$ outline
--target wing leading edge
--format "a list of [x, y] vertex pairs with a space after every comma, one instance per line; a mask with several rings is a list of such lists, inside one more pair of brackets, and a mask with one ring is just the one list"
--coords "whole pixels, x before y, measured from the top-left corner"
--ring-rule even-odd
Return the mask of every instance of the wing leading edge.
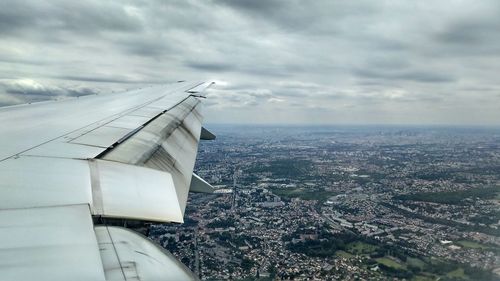
[[[13, 255], [20, 258], [15, 266], [0, 258], [0, 275], [13, 277], [8, 280], [46, 280], [151, 280], [191, 280], [195, 278], [189, 271], [146, 239], [127, 230], [109, 226], [91, 226], [92, 217], [128, 219], [145, 221], [182, 222], [188, 193], [192, 184], [203, 187], [193, 171], [199, 139], [202, 133], [201, 103], [204, 91], [211, 83], [183, 83], [116, 94], [6, 108], [0, 109], [1, 133], [6, 136], [0, 143], [0, 163], [0, 224], [2, 229], [0, 237], [14, 231], [19, 233], [12, 243], [20, 246], [11, 250], [5, 243], [0, 244], [0, 256]], [[66, 220], [58, 220], [58, 224], [47, 223], [59, 212], [73, 212], [78, 218], [71, 221], [87, 231], [77, 234], [71, 226], [56, 234], [50, 229], [66, 224]], [[87, 233], [84, 239], [87, 259], [72, 263], [68, 257], [73, 250], [76, 257], [80, 254], [79, 242], [73, 239], [82, 233]], [[35, 235], [39, 241], [56, 241], [39, 245], [27, 243], [26, 248], [21, 245], [33, 238], [29, 235]], [[157, 262], [159, 267], [170, 269], [166, 273], [151, 264]], [[133, 254], [141, 249], [149, 258]], [[44, 253], [55, 258], [42, 261]], [[36, 119], [37, 126], [30, 123], [30, 117]], [[59, 239], [67, 246], [56, 246]], [[78, 273], [83, 279], [76, 278], [72, 273]], [[12, 116], [20, 118], [17, 124]], [[117, 244], [115, 239], [124, 242]], [[38, 224], [33, 225], [33, 218]], [[40, 252], [40, 248], [48, 250]]]

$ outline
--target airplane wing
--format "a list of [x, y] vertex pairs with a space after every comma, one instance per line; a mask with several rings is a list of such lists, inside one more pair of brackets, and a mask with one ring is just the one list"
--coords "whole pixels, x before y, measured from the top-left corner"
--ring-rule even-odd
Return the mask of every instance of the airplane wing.
[[165, 222], [182, 222], [187, 198], [189, 191], [210, 192], [212, 187], [193, 173], [199, 139], [214, 139], [212, 134], [202, 127], [201, 109], [205, 91], [212, 83], [196, 83], [180, 82], [175, 84], [145, 88], [121, 93], [98, 95], [0, 108], [0, 280], [117, 280], [196, 280], [195, 276], [170, 254], [141, 235], [125, 228], [96, 223], [112, 219]]

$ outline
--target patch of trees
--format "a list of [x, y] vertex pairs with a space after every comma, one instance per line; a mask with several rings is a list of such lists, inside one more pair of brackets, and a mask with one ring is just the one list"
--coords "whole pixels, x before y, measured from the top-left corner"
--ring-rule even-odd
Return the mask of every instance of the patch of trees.
[[[307, 239], [304, 241], [289, 244], [288, 247], [290, 251], [305, 254], [309, 256], [318, 257], [324, 257], [333, 256], [337, 250], [346, 250], [346, 244], [353, 242], [358, 240], [358, 237], [352, 233], [346, 232], [338, 234], [332, 234], [326, 231], [321, 231], [318, 235], [317, 239]], [[301, 233], [295, 233], [288, 239], [299, 237]]]
[[396, 258], [403, 262], [407, 262], [406, 261], [409, 256], [413, 256], [413, 254], [405, 250], [393, 245], [384, 244], [380, 244], [378, 248], [374, 250], [374, 252], [370, 254], [370, 257], [374, 259], [376, 258], [380, 258], [386, 256], [391, 256]]
[[379, 268], [387, 273], [388, 275], [399, 278], [410, 279], [414, 276], [413, 272], [402, 269], [400, 269], [384, 265], [385, 264], [379, 264]]
[[471, 222], [486, 224], [486, 225], [493, 224], [498, 222], [500, 217], [500, 211], [489, 211], [491, 212], [484, 213], [470, 219]]
[[477, 198], [486, 199], [495, 197], [500, 191], [500, 186], [496, 186], [494, 187], [478, 188], [474, 188], [470, 189], [457, 191], [437, 192], [430, 192], [410, 194], [400, 195], [393, 197], [393, 199], [405, 201], [418, 201], [438, 203], [447, 204], [462, 204], [466, 198]]
[[247, 258], [243, 258], [240, 265], [243, 270], [246, 271], [250, 270], [254, 265], [255, 263], [251, 260]]
[[293, 244], [293, 243], [289, 244], [289, 249], [294, 252], [304, 253], [309, 256], [320, 257], [326, 257], [333, 256], [337, 250], [345, 250], [345, 243], [340, 239], [330, 239], [328, 240], [306, 240], [306, 241]]
[[227, 203], [215, 203], [212, 205], [220, 209], [227, 210], [231, 209], [231, 204]]
[[209, 227], [212, 228], [223, 228], [234, 227], [235, 225], [235, 220], [231, 218], [227, 218], [229, 219], [221, 219], [215, 220], [206, 225]]
[[198, 220], [190, 218], [191, 217], [186, 216], [184, 219], [184, 226], [196, 226], [198, 224]]

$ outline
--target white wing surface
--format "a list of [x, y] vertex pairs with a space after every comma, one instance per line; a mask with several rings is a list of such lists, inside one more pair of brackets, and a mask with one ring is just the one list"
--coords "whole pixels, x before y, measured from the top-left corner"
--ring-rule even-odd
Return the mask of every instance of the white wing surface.
[[84, 97], [0, 108], [0, 275], [3, 280], [185, 280], [197, 279], [184, 266], [145, 238], [128, 230], [112, 226], [98, 226], [92, 223], [100, 218], [111, 218], [166, 222], [182, 222], [188, 193], [193, 183], [192, 191], [212, 190], [209, 185], [193, 173], [198, 144], [202, 131], [201, 106], [205, 90], [211, 83], [182, 83], [158, 86], [120, 93]]

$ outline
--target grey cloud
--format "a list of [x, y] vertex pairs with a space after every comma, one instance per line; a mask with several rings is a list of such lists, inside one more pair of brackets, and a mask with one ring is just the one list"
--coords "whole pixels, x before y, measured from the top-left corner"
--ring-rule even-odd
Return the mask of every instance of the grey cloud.
[[490, 27], [479, 24], [463, 23], [462, 24], [454, 25], [445, 31], [437, 34], [436, 37], [439, 40], [446, 43], [457, 44], [464, 44], [471, 45], [475, 44], [480, 43], [488, 37], [483, 33], [485, 33], [484, 29]]
[[160, 83], [163, 81], [159, 80], [154, 81], [148, 80], [135, 80], [130, 78], [117, 76], [78, 76], [66, 75], [62, 75], [60, 76], [54, 76], [51, 78], [56, 78], [58, 79], [74, 81], [89, 82], [93, 82], [116, 83], [135, 84], [156, 83]]
[[19, 30], [36, 24], [37, 18], [35, 12], [39, 11], [45, 5], [37, 5], [37, 3], [31, 3], [24, 1], [15, 1], [13, 0], [9, 1], [7, 0], [2, 3], [2, 9], [0, 9], [0, 34], [11, 34], [15, 33]]
[[82, 87], [80, 88], [67, 88], [63, 90], [64, 91], [65, 90], [64, 95], [74, 97], [97, 94], [101, 91], [95, 89]]
[[315, 93], [313, 92], [307, 91], [296, 89], [298, 90], [288, 89], [281, 89], [277, 91], [274, 93], [278, 96], [283, 97], [300, 97], [305, 98]]
[[390, 71], [367, 69], [357, 69], [353, 71], [354, 75], [364, 78], [378, 79], [395, 80], [405, 80], [418, 82], [431, 83], [437, 83], [450, 82], [455, 81], [455, 78], [441, 73], [408, 70], [394, 71]]
[[[449, 75], [434, 72], [434, 73], [427, 72], [420, 70], [418, 71], [414, 71], [404, 72], [400, 74], [394, 75], [392, 75], [394, 78], [407, 80], [420, 82], [433, 83], [452, 82], [456, 80], [455, 78]], [[388, 76], [391, 77], [391, 75]]]
[[474, 86], [470, 87], [465, 87], [461, 89], [462, 91], [475, 92], [496, 92], [500, 93], [500, 88], [489, 87], [481, 86]]
[[311, 32], [315, 35], [332, 36], [336, 34], [344, 28], [337, 20], [344, 19], [369, 16], [374, 13], [379, 9], [369, 1], [362, 1], [356, 4], [350, 1], [308, 1], [286, 0], [257, 1], [243, 0], [238, 0], [234, 1], [228, 0], [217, 0], [216, 3], [226, 5], [240, 12], [249, 16], [271, 24], [279, 28], [293, 33], [300, 32]]
[[41, 101], [58, 97], [75, 97], [96, 94], [100, 91], [89, 87], [79, 86], [70, 86], [62, 87], [43, 84], [29, 79], [19, 79], [17, 80], [8, 80], [0, 82], [0, 93], [3, 93], [3, 99], [0, 100], [3, 105], [8, 105], [29, 102]]
[[406, 70], [411, 67], [411, 63], [407, 60], [404, 60], [399, 57], [394, 57], [389, 55], [385, 55], [387, 56], [370, 58], [366, 63], [367, 68], [371, 69], [384, 70], [382, 71], [401, 70]]
[[91, 2], [84, 1], [76, 2], [68, 2], [72, 5], [60, 5], [56, 13], [61, 15], [62, 22], [61, 27], [66, 29], [79, 31], [92, 32], [97, 32], [109, 30], [114, 31], [140, 31], [142, 27], [141, 21], [137, 18], [127, 13], [123, 7], [117, 3], [112, 3], [99, 1], [99, 9], [96, 9], [96, 4]]
[[6, 33], [10, 34], [17, 33], [21, 30], [31, 29], [34, 26], [39, 26], [47, 28], [53, 32], [59, 30], [64, 30], [73, 32], [96, 33], [108, 30], [113, 31], [139, 31], [142, 27], [140, 21], [129, 14], [125, 10], [119, 3], [95, 1], [16, 1], [6, 0], [2, 4], [3, 8], [0, 11], [0, 33]]
[[6, 93], [11, 94], [33, 95], [38, 96], [57, 96], [60, 91], [58, 88], [44, 86], [41, 84], [31, 80], [15, 80], [11, 81], [6, 81], [1, 83], [0, 85]]
[[[98, 90], [103, 93], [150, 84], [181, 80], [216, 80], [222, 82], [209, 94], [207, 120], [214, 122], [230, 119], [236, 122], [251, 122], [261, 111], [274, 112], [280, 109], [286, 122], [312, 122], [308, 117], [315, 108], [333, 109], [328, 120], [355, 118], [355, 122], [384, 122], [389, 115], [403, 123], [420, 121], [419, 114], [431, 116], [441, 123], [454, 120], [435, 108], [446, 107], [455, 117], [466, 108], [480, 112], [484, 122], [493, 122], [486, 116], [496, 116], [500, 121], [500, 113], [492, 112], [482, 115], [484, 104], [478, 101], [485, 99], [491, 104], [500, 104], [496, 89], [500, 89], [497, 75], [500, 56], [500, 40], [497, 35], [500, 25], [500, 2], [493, 0], [475, 1], [446, 1], [433, 3], [431, 10], [426, 2], [391, 1], [283, 0], [257, 1], [234, 0], [186, 1], [89, 1], [81, 2], [59, 1], [19, 1], [5, 0], [0, 11], [0, 33], [2, 37], [0, 48], [0, 79], [26, 78], [41, 84], [43, 88], [16, 88], [11, 85], [0, 85], [0, 104], [17, 103], [30, 100], [92, 93]], [[262, 115], [261, 119], [274, 120], [271, 115]], [[248, 115], [234, 116], [243, 110]], [[411, 109], [412, 114], [399, 115]]]
[[[228, 0], [218, 0], [217, 3], [230, 7], [244, 14], [249, 14], [249, 16], [258, 18], [266, 22], [270, 22], [276, 24], [280, 27], [285, 28], [289, 30], [293, 28], [303, 28], [307, 25], [311, 24], [313, 18], [310, 17], [310, 14], [304, 13], [297, 13], [297, 9], [302, 6], [295, 1], [289, 1], [288, 2], [278, 0], [264, 1], [260, 1], [238, 0], [234, 1]], [[305, 2], [301, 5], [307, 5]]]
[[217, 72], [224, 72], [233, 71], [237, 68], [234, 64], [224, 63], [212, 63], [192, 62], [187, 62], [186, 65], [191, 68], [200, 70], [204, 71]]
[[0, 107], [7, 106], [8, 106], [25, 103], [26, 101], [22, 99], [20, 99], [14, 96], [6, 94], [2, 94], [4, 95], [0, 95]]
[[147, 57], [157, 58], [161, 58], [165, 53], [171, 52], [174, 50], [168, 45], [163, 43], [161, 40], [149, 38], [147, 39], [138, 40], [134, 39], [125, 41], [122, 45], [124, 50], [129, 53], [135, 55]]
[[[442, 31], [435, 34], [436, 39], [445, 43], [473, 46], [478, 44], [491, 43], [490, 39], [494, 38], [500, 28], [500, 18], [489, 18], [491, 17], [483, 18], [477, 17], [479, 18], [474, 18], [460, 19], [450, 24]], [[497, 8], [498, 12], [500, 12], [500, 8]]]
[[39, 65], [41, 66], [46, 65], [50, 65], [50, 62], [47, 61], [37, 60], [20, 59], [9, 57], [5, 56], [7, 57], [0, 57], [0, 62], [7, 63], [17, 64], [26, 65]]
[[277, 0], [260, 1], [244, 0], [234, 0], [236, 1], [228, 0], [219, 0], [215, 1], [235, 8], [259, 13], [268, 11], [269, 12], [275, 11], [278, 9], [286, 8], [286, 2]]
[[253, 75], [260, 76], [285, 77], [290, 76], [294, 73], [301, 71], [301, 67], [296, 65], [290, 64], [282, 64], [284, 65], [263, 63], [258, 65], [251, 65], [232, 63], [222, 63], [213, 62], [215, 63], [205, 62], [187, 62], [186, 66], [193, 69], [202, 71], [219, 73], [236, 72]]

